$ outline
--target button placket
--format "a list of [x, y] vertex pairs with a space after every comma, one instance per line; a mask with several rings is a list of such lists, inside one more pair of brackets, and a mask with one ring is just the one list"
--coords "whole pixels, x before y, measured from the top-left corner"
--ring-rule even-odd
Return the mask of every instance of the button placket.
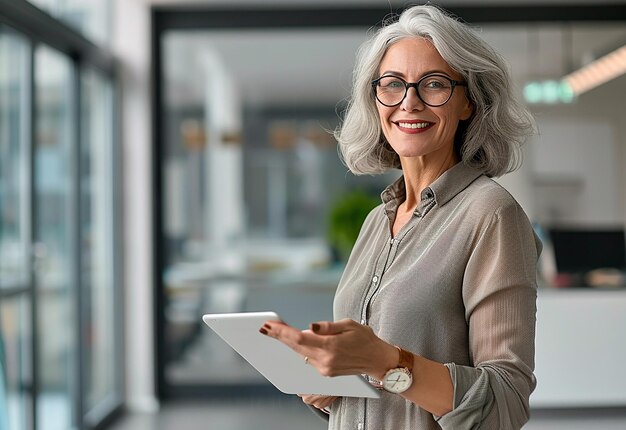
[[367, 324], [368, 318], [369, 318], [368, 313], [369, 306], [373, 299], [376, 295], [380, 287], [380, 283], [382, 275], [385, 271], [388, 265], [389, 259], [393, 249], [397, 243], [393, 238], [390, 238], [389, 243], [385, 248], [387, 248], [387, 254], [384, 262], [379, 260], [376, 265], [371, 280], [370, 285], [366, 294], [361, 312], [361, 324]]

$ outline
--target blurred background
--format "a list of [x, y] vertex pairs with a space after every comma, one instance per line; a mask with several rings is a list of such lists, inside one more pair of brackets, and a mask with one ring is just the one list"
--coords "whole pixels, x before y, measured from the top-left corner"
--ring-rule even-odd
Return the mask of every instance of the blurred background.
[[[339, 124], [349, 93], [356, 49], [388, 14], [402, 11], [405, 1], [107, 0], [0, 0], [0, 430], [139, 429], [199, 428], [320, 429], [323, 423], [290, 398], [279, 393], [200, 321], [203, 313], [275, 310], [289, 323], [304, 328], [312, 321], [332, 319], [332, 296], [362, 219], [380, 201], [379, 194], [400, 172], [356, 178], [341, 164], [332, 132]], [[626, 2], [605, 0], [489, 1], [435, 1], [468, 22], [509, 61], [517, 89], [535, 115], [540, 133], [527, 143], [523, 168], [498, 180], [520, 201], [546, 246], [540, 260], [536, 371], [539, 384], [531, 399], [534, 416], [527, 428], [571, 428], [593, 416], [594, 428], [623, 428], [626, 424], [626, 344], [623, 340], [626, 323], [626, 194], [626, 109]], [[606, 427], [596, 425], [608, 416]]]

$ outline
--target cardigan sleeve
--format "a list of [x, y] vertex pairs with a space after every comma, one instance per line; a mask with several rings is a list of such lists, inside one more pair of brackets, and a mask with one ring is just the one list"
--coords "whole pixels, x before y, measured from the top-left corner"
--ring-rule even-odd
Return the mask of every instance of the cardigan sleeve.
[[497, 209], [478, 237], [468, 261], [463, 280], [463, 300], [469, 335], [470, 366], [447, 363], [454, 388], [453, 410], [441, 417], [435, 417], [442, 429], [519, 429], [529, 420], [529, 398], [536, 385], [534, 374], [534, 351], [537, 289], [536, 282], [536, 266], [541, 244], [534, 232], [527, 217], [516, 202], [512, 201]]

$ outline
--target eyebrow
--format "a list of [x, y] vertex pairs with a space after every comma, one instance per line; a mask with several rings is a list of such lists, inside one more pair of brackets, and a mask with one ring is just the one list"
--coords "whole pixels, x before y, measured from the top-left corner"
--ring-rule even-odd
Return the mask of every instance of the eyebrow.
[[[430, 70], [420, 76], [418, 80], [426, 76], [433, 74], [442, 74], [450, 78], [450, 74], [448, 72], [441, 70]], [[390, 70], [388, 70], [384, 72], [379, 76], [384, 76], [393, 75], [404, 78], [406, 77], [403, 73], [396, 71]]]

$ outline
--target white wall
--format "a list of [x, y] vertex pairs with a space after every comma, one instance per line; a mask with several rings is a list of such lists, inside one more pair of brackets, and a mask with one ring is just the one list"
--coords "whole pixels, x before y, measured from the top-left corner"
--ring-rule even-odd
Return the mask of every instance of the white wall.
[[523, 147], [523, 161], [521, 167], [517, 170], [513, 172], [496, 179], [498, 182], [510, 192], [522, 207], [531, 221], [536, 221], [536, 215], [535, 198], [533, 190], [533, 154], [537, 143], [531, 139]]
[[619, 189], [613, 161], [615, 159], [617, 143], [613, 126], [610, 120], [603, 118], [587, 119], [583, 117], [556, 117], [542, 120], [541, 132], [533, 156], [534, 181], [539, 220], [549, 224], [616, 224], [620, 222], [619, 211], [619, 203], [614, 197]]
[[123, 229], [125, 325], [125, 378], [126, 404], [130, 409], [138, 411], [151, 411], [159, 407], [155, 397], [153, 327], [152, 230], [151, 136], [150, 111], [150, 73], [149, 8], [140, 0], [114, 0], [113, 38], [112, 43], [114, 53], [121, 63], [121, 130], [123, 166]]
[[[613, 225], [626, 224], [624, 161], [626, 142], [626, 124], [623, 117], [626, 112], [622, 95], [626, 93], [626, 75], [584, 94], [573, 105], [537, 106], [534, 110], [540, 133], [533, 147], [532, 162], [535, 187], [535, 213], [540, 221], [548, 221], [579, 225]], [[546, 205], [554, 208], [552, 216], [546, 212]]]
[[626, 176], [624, 167], [626, 163], [626, 122], [623, 117], [626, 112], [621, 95], [626, 93], [626, 75], [581, 96], [575, 103], [568, 105], [538, 105], [532, 107], [539, 133], [524, 146], [524, 163], [521, 169], [498, 180], [520, 203], [532, 220], [549, 225], [559, 224], [583, 226], [607, 226], [626, 225]]

